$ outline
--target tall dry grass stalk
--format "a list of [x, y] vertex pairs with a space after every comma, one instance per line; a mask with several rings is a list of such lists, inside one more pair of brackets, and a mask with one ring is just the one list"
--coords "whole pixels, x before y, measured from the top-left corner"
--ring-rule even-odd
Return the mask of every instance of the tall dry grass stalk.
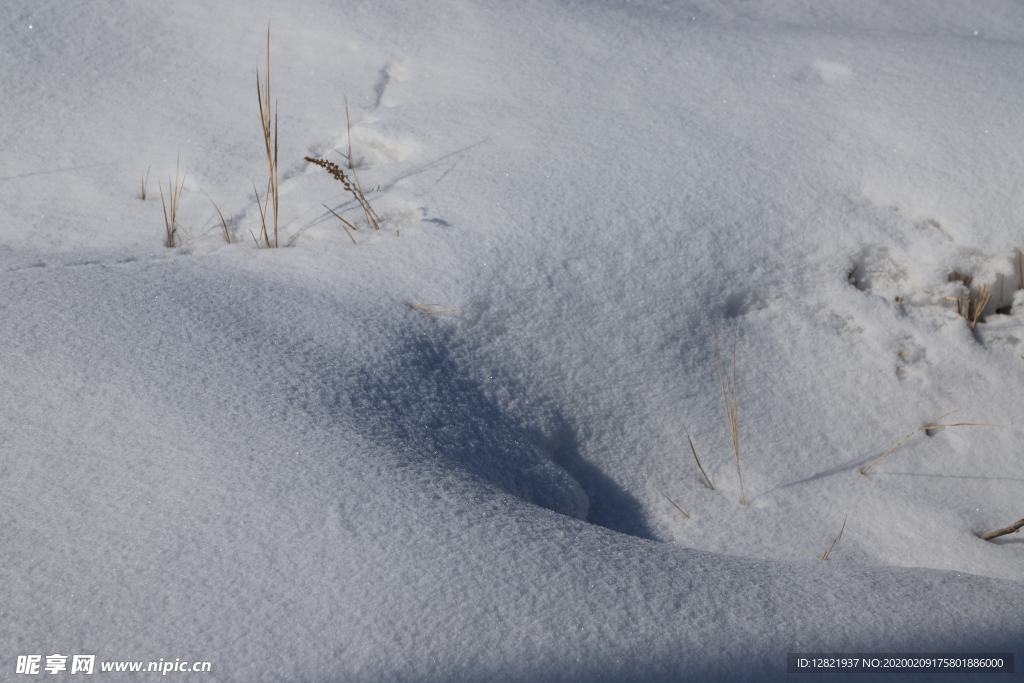
[[984, 423], [964, 423], [940, 424], [939, 421], [952, 414], [959, 411], [959, 409], [945, 414], [916, 429], [901, 439], [892, 447], [882, 455], [866, 467], [859, 472], [865, 474], [878, 463], [894, 451], [917, 432], [935, 430], [942, 428], [966, 426], [983, 426], [1006, 427], [1003, 425]]
[[278, 235], [279, 197], [278, 170], [278, 152], [279, 148], [277, 107], [275, 102], [272, 118], [271, 105], [270, 57], [270, 28], [268, 24], [266, 52], [265, 78], [261, 81], [258, 66], [256, 71], [258, 104], [260, 113], [262, 134], [265, 145], [265, 152], [268, 168], [268, 180], [265, 207], [261, 206], [262, 224], [261, 237], [269, 248], [269, 232], [266, 222], [266, 213], [270, 212], [275, 248], [279, 246]]
[[736, 353], [738, 333], [738, 318], [737, 320], [734, 335], [732, 351], [732, 374], [730, 379], [723, 365], [716, 331], [713, 329], [715, 344], [716, 361], [725, 412], [732, 443], [741, 493], [741, 504], [746, 504], [740, 464], [739, 428], [738, 419], [738, 390], [736, 368]]
[[158, 183], [165, 222], [166, 238], [166, 247], [175, 248], [175, 236], [179, 226], [176, 219], [179, 199], [184, 186], [185, 177], [179, 178], [179, 170], [180, 154], [179, 152], [174, 179], [168, 178], [169, 190], [169, 196], [166, 201], [159, 181]]

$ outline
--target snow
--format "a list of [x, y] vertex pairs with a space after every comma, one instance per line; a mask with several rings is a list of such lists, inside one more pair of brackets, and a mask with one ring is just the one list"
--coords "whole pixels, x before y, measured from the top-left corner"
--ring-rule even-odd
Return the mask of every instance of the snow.
[[[1024, 8], [1016, 2], [693, 2], [532, 0], [516, 3], [287, 0], [266, 7], [243, 3], [11, 0], [0, 30], [0, 430], [0, 670], [12, 678], [19, 655], [95, 654], [98, 661], [211, 661], [211, 672], [172, 675], [202, 681], [361, 680], [787, 680], [786, 653], [1024, 652], [1024, 547], [1017, 533], [987, 543], [977, 536], [1020, 519], [1024, 306], [1015, 250], [1024, 248], [1022, 85]], [[281, 249], [254, 245], [267, 174], [254, 91], [270, 24], [272, 90], [280, 117]], [[384, 228], [373, 232], [340, 184], [303, 156], [344, 162], [347, 97], [355, 167]], [[742, 497], [715, 364], [715, 337], [728, 367], [735, 337]], [[957, 312], [955, 271], [992, 287], [993, 299], [975, 330]], [[179, 246], [166, 248], [158, 182], [166, 194], [177, 163], [184, 178]], [[859, 472], [913, 430], [953, 410], [943, 423], [986, 423], [916, 433], [863, 476]], [[231, 223], [236, 243], [224, 244], [211, 198]], [[324, 204], [358, 225], [354, 245]], [[705, 485], [686, 435], [716, 488]]]

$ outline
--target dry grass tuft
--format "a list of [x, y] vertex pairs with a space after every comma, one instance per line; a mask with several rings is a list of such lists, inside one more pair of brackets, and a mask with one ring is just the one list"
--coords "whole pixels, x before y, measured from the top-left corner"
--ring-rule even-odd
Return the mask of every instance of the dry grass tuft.
[[1005, 535], [1016, 532], [1024, 526], [1024, 518], [1012, 524], [1003, 528], [981, 535], [980, 538], [984, 540], [990, 540]]
[[864, 474], [895, 450], [912, 436], [920, 431], [927, 431], [936, 430], [941, 428], [967, 426], [983, 426], [1006, 427], [1003, 425], [984, 423], [965, 423], [941, 424], [938, 422], [947, 416], [959, 411], [957, 410], [945, 414], [926, 424], [916, 429], [901, 439], [892, 447], [881, 456], [859, 472]]
[[974, 331], [986, 307], [991, 300], [992, 296], [989, 285], [985, 284], [977, 288], [962, 287], [960, 294], [956, 297], [946, 297], [956, 301], [958, 313], [968, 321], [971, 330]]
[[[269, 233], [266, 223], [267, 209], [271, 214], [275, 248], [279, 246], [278, 237], [279, 194], [278, 173], [278, 121], [275, 102], [275, 111], [271, 117], [270, 49], [270, 28], [268, 24], [266, 52], [265, 78], [261, 81], [258, 66], [256, 71], [258, 104], [260, 113], [262, 134], [265, 145], [265, 153], [268, 166], [268, 181], [265, 206], [261, 206], [262, 226], [261, 238], [269, 248]], [[258, 192], [256, 200], [259, 204]], [[270, 128], [273, 121], [273, 129]]]
[[141, 185], [141, 189], [139, 198], [144, 201], [147, 199], [148, 179], [150, 174], [151, 166], [147, 168], [146, 175], [142, 177]]
[[737, 318], [732, 351], [732, 375], [730, 380], [723, 365], [716, 332], [714, 331], [716, 361], [725, 412], [734, 452], [741, 493], [741, 504], [746, 504], [745, 496], [740, 465], [739, 450], [738, 393], [736, 367], [736, 350], [738, 331], [738, 320]]
[[655, 488], [669, 503], [686, 518], [689, 519], [690, 517], [686, 512], [669, 497], [657, 487], [655, 485]]
[[839, 533], [830, 546], [823, 555], [814, 555], [823, 561], [828, 561], [830, 554], [837, 543], [840, 539], [845, 529], [847, 518], [845, 518], [841, 529]]
[[971, 330], [974, 331], [992, 297], [990, 286], [986, 284], [976, 287], [971, 287], [973, 279], [971, 275], [954, 272], [947, 277], [950, 282], [959, 282], [961, 286], [959, 295], [955, 297], [944, 297], [945, 300], [957, 301], [957, 313], [965, 318], [969, 324]]
[[180, 159], [179, 153], [174, 179], [168, 179], [169, 189], [169, 197], [166, 201], [162, 190], [162, 186], [158, 182], [165, 221], [166, 239], [166, 246], [173, 249], [175, 245], [175, 236], [179, 227], [176, 219], [179, 199], [184, 186], [185, 178], [183, 177], [179, 178], [178, 171]]
[[326, 160], [308, 156], [303, 158], [308, 162], [319, 166], [335, 177], [356, 200], [363, 210], [368, 224], [375, 230], [380, 230], [380, 220], [368, 202], [353, 169], [351, 177], [335, 164]]
[[[380, 220], [370, 203], [355, 171], [355, 162], [352, 158], [352, 122], [348, 115], [348, 97], [345, 97], [345, 129], [348, 134], [348, 154], [338, 152], [348, 163], [348, 175], [336, 165], [326, 160], [313, 157], [303, 157], [306, 161], [322, 168], [336, 178], [361, 207], [369, 225], [376, 230], [381, 229]], [[325, 204], [324, 208], [331, 212], [345, 227], [346, 233], [350, 227], [353, 231], [356, 226], [340, 216], [332, 209]], [[355, 240], [349, 232], [348, 237], [355, 245]]]

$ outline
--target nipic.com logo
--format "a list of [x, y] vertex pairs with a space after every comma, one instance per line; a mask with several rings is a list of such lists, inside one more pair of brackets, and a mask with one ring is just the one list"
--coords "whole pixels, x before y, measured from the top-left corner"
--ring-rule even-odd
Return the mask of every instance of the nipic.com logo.
[[94, 674], [95, 655], [67, 655], [53, 654], [45, 657], [46, 661], [45, 667], [42, 663], [43, 655], [18, 655], [15, 673], [20, 674], [36, 675], [40, 673], [40, 667], [48, 674], [54, 675], [68, 670], [67, 660], [71, 659], [70, 674], [80, 673]]
[[119, 672], [140, 673], [157, 673], [164, 675], [171, 673], [207, 673], [211, 671], [211, 663], [200, 661], [193, 662], [183, 661], [179, 658], [173, 660], [143, 661], [102, 661], [97, 664], [95, 655], [70, 655], [54, 654], [45, 656], [37, 654], [33, 655], [17, 655], [15, 673], [27, 675], [56, 674], [63, 673], [91, 675], [95, 673]]

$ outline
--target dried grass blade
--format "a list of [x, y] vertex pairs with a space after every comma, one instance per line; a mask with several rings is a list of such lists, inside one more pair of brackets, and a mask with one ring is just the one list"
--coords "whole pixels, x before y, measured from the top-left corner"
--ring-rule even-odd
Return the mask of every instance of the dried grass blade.
[[891, 448], [865, 468], [859, 472], [864, 474], [879, 462], [895, 450], [913, 435], [920, 431], [926, 431], [935, 429], [964, 426], [984, 426], [1005, 427], [1005, 425], [994, 424], [990, 423], [965, 423], [939, 424], [940, 420], [960, 410], [958, 409], [945, 414], [928, 423], [914, 430], [899, 441]]
[[717, 332], [713, 329], [715, 344], [716, 361], [728, 427], [730, 432], [741, 492], [741, 504], [746, 504], [745, 495], [740, 465], [739, 450], [738, 401], [738, 390], [736, 366], [736, 354], [738, 335], [738, 318], [734, 330], [734, 336], [732, 366], [732, 376], [730, 380], [723, 366], [717, 336]]
[[[264, 204], [261, 201], [259, 197], [254, 182], [253, 184], [254, 192], [261, 217], [261, 231], [260, 236], [264, 241], [266, 248], [270, 248], [269, 237], [266, 222], [266, 213]], [[269, 203], [269, 196], [267, 200]]]
[[844, 517], [844, 521], [841, 530], [837, 536], [832, 543], [829, 549], [825, 551], [823, 555], [817, 557], [823, 561], [827, 561], [832, 550], [840, 539], [843, 533], [847, 519], [848, 518]]
[[205, 194], [214, 207], [218, 217], [226, 243], [234, 243], [229, 229], [227, 223], [215, 202], [205, 190], [203, 190], [204, 196]]
[[692, 440], [685, 427], [684, 426], [684, 431], [686, 434], [690, 448], [696, 463], [710, 489], [715, 491], [715, 488], [709, 477], [704, 470], [697, 456]]
[[[272, 218], [273, 230], [275, 238], [274, 243], [275, 248], [279, 246], [278, 236], [279, 194], [278, 171], [278, 154], [279, 148], [278, 125], [278, 118], [276, 112], [272, 113], [270, 106], [271, 100], [270, 71], [270, 26], [268, 25], [266, 48], [266, 54], [265, 79], [261, 82], [258, 67], [256, 72], [257, 82], [257, 92], [261, 123], [261, 129], [265, 145], [265, 153], [268, 166], [268, 186], [266, 203], [268, 208], [272, 205]], [[269, 231], [267, 231], [267, 243], [269, 246]], [[270, 128], [273, 117], [273, 132]], [[266, 213], [265, 209], [261, 209], [261, 213]]]
[[349, 236], [353, 244], [358, 244], [349, 230], [349, 228], [356, 231], [356, 227], [349, 222], [325, 204], [323, 204], [324, 208], [326, 209], [333, 215], [342, 223], [347, 235]]
[[162, 186], [158, 183], [158, 188], [160, 193], [163, 212], [165, 220], [166, 241], [169, 248], [174, 248], [174, 229], [172, 226], [172, 221], [169, 219], [166, 204], [162, 190]]
[[655, 489], [673, 505], [684, 517], [689, 519], [691, 517], [669, 497], [657, 487], [655, 485]]

